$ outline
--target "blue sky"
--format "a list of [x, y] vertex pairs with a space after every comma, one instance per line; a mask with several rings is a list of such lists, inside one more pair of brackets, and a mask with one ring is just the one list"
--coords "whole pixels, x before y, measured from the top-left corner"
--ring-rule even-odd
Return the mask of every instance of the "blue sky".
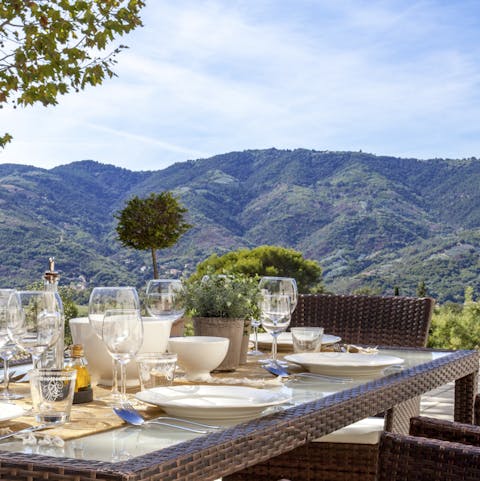
[[174, 163], [237, 150], [264, 148], [304, 148], [322, 150], [353, 150], [404, 157], [430, 158], [437, 157], [460, 158], [480, 155], [480, 2], [473, 0], [433, 0], [429, 1], [377, 0], [149, 0], [142, 16], [145, 26], [120, 40], [131, 47], [118, 57], [117, 77], [87, 91], [62, 97], [58, 106], [0, 110], [0, 131], [9, 131], [15, 138], [0, 154], [0, 162], [28, 164], [47, 168], [87, 158], [135, 170], [157, 170]]

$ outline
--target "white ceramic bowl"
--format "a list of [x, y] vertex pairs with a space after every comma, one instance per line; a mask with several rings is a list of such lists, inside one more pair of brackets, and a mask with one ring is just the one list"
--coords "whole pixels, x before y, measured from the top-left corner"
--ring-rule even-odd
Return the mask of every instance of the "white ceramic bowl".
[[[74, 318], [69, 321], [73, 342], [84, 346], [84, 350], [92, 380], [95, 384], [112, 385], [112, 358], [109, 354], [104, 344], [101, 340], [95, 333], [90, 324], [87, 317], [81, 318]], [[146, 352], [166, 352], [172, 325], [172, 321], [143, 317], [144, 334], [144, 338], [142, 346], [139, 353]], [[133, 359], [127, 366], [127, 385], [134, 386], [139, 384], [138, 373], [136, 362]]]
[[185, 372], [187, 379], [191, 381], [208, 381], [211, 377], [209, 373], [221, 364], [227, 353], [229, 342], [229, 338], [204, 336], [188, 336], [186, 337], [180, 337], [170, 338], [168, 345], [169, 352], [177, 353], [178, 359], [177, 363]]

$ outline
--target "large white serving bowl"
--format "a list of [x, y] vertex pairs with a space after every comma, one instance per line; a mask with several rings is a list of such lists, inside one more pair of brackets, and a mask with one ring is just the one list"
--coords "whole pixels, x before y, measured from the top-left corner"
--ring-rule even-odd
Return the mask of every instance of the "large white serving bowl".
[[[85, 355], [93, 383], [107, 385], [112, 385], [112, 359], [101, 339], [95, 333], [86, 316], [81, 318], [74, 318], [69, 321], [72, 337], [74, 344], [82, 344], [84, 347]], [[173, 321], [163, 320], [143, 316], [144, 336], [143, 343], [139, 353], [146, 352], [166, 352]], [[136, 362], [133, 359], [127, 366], [127, 385], [134, 386], [139, 384], [138, 373]]]
[[211, 377], [209, 373], [221, 364], [227, 353], [229, 345], [229, 339], [222, 337], [200, 336], [189, 336], [185, 337], [181, 337], [169, 338], [168, 347], [169, 352], [177, 353], [178, 358], [177, 363], [185, 372], [186, 378], [191, 381], [208, 381]]

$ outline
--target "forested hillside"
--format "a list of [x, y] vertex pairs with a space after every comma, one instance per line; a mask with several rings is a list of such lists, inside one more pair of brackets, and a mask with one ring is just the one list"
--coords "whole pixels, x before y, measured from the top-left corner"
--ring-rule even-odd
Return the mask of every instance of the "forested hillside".
[[270, 149], [235, 152], [204, 159], [179, 163], [160, 171], [134, 172], [91, 161], [78, 162], [48, 170], [9, 164], [0, 165], [0, 280], [3, 286], [24, 285], [40, 278], [48, 265], [48, 256], [54, 255], [62, 275], [61, 282], [87, 288], [95, 285], [128, 283], [140, 286], [152, 275], [149, 253], [123, 249], [116, 239], [114, 215], [132, 195], [145, 196], [152, 192], [173, 190], [189, 210], [189, 222], [194, 226], [174, 248], [159, 252], [160, 267], [164, 272], [176, 269], [175, 274], [191, 272], [197, 263], [213, 252], [223, 253], [236, 248], [272, 244], [295, 248], [322, 265], [327, 289], [337, 292], [346, 292], [366, 287], [390, 294], [397, 285], [401, 293], [414, 295], [419, 282], [425, 281], [428, 292], [439, 300], [461, 300], [466, 284], [479, 291], [480, 205], [480, 160], [451, 160], [435, 159], [427, 161], [376, 156], [359, 152], [322, 152], [300, 149], [292, 151]]

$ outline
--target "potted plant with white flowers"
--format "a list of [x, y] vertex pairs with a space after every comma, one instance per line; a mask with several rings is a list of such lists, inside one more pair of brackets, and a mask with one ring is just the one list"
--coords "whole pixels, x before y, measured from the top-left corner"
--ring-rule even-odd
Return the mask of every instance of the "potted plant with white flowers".
[[194, 335], [229, 337], [230, 341], [229, 349], [224, 360], [218, 370], [235, 370], [241, 362], [246, 362], [251, 318], [258, 318], [259, 312], [258, 304], [260, 293], [258, 286], [258, 279], [240, 274], [209, 274], [200, 279], [191, 279], [184, 282], [183, 296], [186, 313], [193, 319]]

